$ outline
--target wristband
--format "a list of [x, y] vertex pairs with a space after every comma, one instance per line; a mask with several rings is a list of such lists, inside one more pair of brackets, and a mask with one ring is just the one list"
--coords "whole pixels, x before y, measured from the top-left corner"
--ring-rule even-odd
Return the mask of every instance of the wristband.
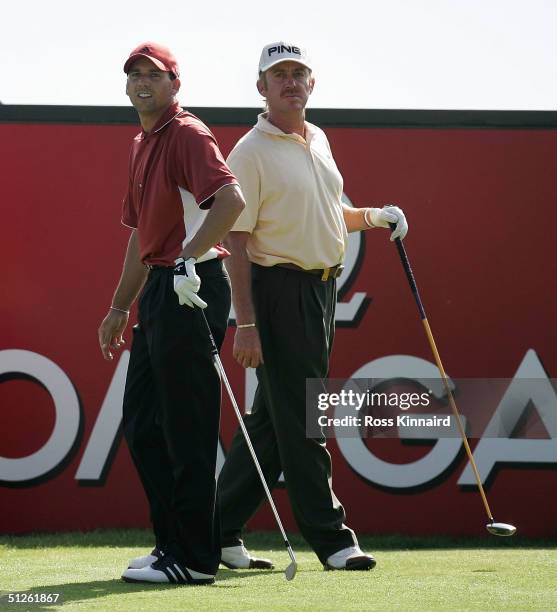
[[111, 305], [109, 308], [112, 310], [125, 314], [129, 315], [129, 310], [125, 310], [117, 307], [115, 307]]
[[[364, 222], [371, 228], [376, 228], [377, 226], [372, 223], [371, 218], [371, 212], [372, 208], [367, 208], [364, 212]], [[369, 221], [368, 218], [368, 213], [369, 215]]]
[[191, 259], [195, 260], [194, 261], [194, 265], [197, 261], [197, 258], [191, 256], [186, 259], [188, 260], [184, 260], [184, 258], [180, 256], [175, 260], [174, 273], [176, 275], [186, 275], [186, 272], [185, 263]]
[[237, 329], [252, 328], [256, 327], [256, 323], [248, 323], [246, 324], [238, 324], [236, 325]]

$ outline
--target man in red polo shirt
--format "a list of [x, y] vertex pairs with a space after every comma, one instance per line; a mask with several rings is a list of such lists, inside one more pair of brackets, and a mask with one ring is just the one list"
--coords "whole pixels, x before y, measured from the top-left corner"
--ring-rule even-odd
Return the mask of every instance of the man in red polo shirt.
[[121, 578], [131, 582], [212, 584], [220, 559], [220, 530], [216, 504], [215, 474], [220, 410], [220, 381], [213, 364], [202, 307], [218, 346], [224, 338], [230, 306], [230, 284], [221, 260], [229, 253], [219, 244], [245, 206], [237, 181], [225, 163], [212, 133], [199, 119], [180, 107], [175, 99], [180, 87], [178, 64], [170, 51], [157, 43], [145, 42], [132, 51], [123, 68], [127, 76], [126, 92], [139, 115], [142, 131], [133, 141], [129, 161], [129, 185], [123, 204], [122, 223], [132, 228], [122, 273], [108, 312], [98, 329], [102, 354], [108, 361], [122, 344], [131, 305], [140, 293], [137, 324], [134, 329], [123, 404], [123, 428], [130, 451], [148, 499], [157, 546], [149, 555], [132, 560]]

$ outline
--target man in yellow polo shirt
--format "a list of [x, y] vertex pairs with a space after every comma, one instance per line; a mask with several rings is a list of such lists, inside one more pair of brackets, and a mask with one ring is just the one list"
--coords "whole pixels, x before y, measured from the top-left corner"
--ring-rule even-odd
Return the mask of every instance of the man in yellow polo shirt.
[[[258, 385], [251, 413], [244, 420], [270, 489], [275, 485], [282, 471], [298, 527], [326, 569], [365, 570], [375, 567], [375, 558], [362, 552], [353, 530], [345, 525], [345, 511], [331, 488], [331, 460], [323, 439], [306, 438], [305, 379], [327, 377], [330, 352], [333, 344], [337, 277], [342, 270], [347, 232], [397, 225], [390, 239], [406, 236], [407, 224], [403, 213], [398, 207], [353, 209], [342, 204], [343, 180], [336, 166], [326, 136], [320, 128], [305, 121], [305, 107], [314, 85], [310, 62], [303, 48], [281, 42], [265, 45], [259, 63], [258, 91], [266, 100], [268, 111], [259, 115], [257, 125], [236, 144], [227, 161], [242, 189], [247, 204], [225, 242], [232, 255], [226, 263], [232, 284], [237, 327], [232, 354], [243, 367], [257, 367]], [[221, 505], [222, 537], [222, 563], [233, 568], [271, 568], [271, 561], [251, 558], [241, 539], [243, 527], [264, 499], [264, 492], [240, 430], [235, 435], [218, 482]]]

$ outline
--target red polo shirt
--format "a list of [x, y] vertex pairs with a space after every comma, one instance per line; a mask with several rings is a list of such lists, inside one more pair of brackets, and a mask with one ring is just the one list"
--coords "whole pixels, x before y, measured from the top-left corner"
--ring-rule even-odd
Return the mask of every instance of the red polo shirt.
[[[238, 184], [236, 179], [226, 164], [213, 135], [205, 124], [198, 118], [174, 104], [170, 106], [149, 134], [142, 132], [135, 137], [131, 147], [129, 163], [129, 187], [123, 203], [122, 223], [137, 230], [139, 241], [141, 259], [145, 264], [167, 266], [172, 266], [184, 246], [195, 234], [201, 225], [207, 213], [205, 202], [225, 185]], [[221, 245], [217, 245], [197, 260], [202, 261], [229, 254]]]

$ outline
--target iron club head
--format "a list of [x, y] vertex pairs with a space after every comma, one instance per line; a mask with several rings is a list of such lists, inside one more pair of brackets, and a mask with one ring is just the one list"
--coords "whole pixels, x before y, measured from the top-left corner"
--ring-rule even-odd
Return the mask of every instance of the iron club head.
[[492, 522], [487, 524], [486, 527], [489, 532], [494, 535], [501, 536], [510, 536], [514, 535], [516, 531], [516, 527], [510, 524], [492, 521]]
[[287, 581], [288, 581], [292, 580], [295, 576], [297, 571], [297, 563], [293, 560], [286, 569], [285, 572], [285, 577]]

